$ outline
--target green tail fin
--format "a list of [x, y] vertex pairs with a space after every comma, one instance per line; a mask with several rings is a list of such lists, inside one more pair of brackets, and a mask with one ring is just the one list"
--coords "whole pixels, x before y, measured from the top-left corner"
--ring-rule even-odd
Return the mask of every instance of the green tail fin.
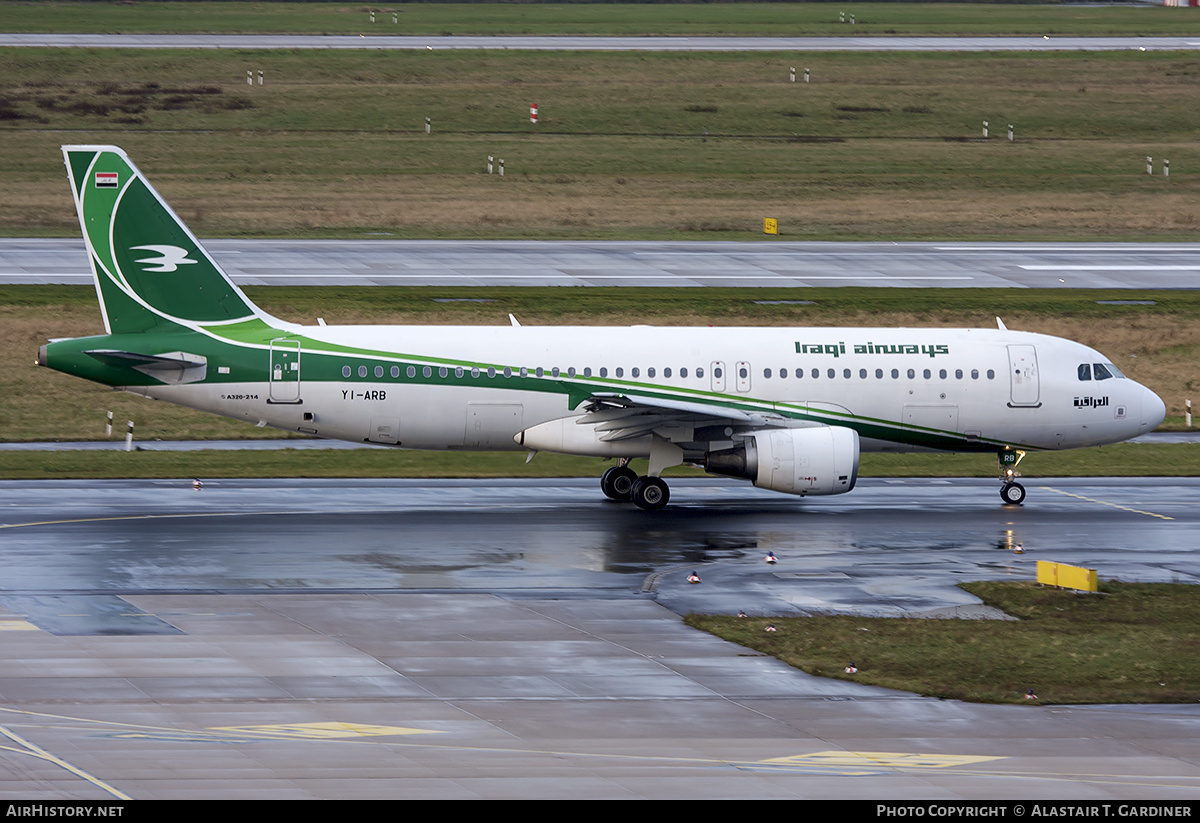
[[267, 319], [226, 275], [181, 220], [119, 147], [109, 146], [63, 146], [63, 151], [107, 329], [111, 335], [239, 322], [258, 317]]

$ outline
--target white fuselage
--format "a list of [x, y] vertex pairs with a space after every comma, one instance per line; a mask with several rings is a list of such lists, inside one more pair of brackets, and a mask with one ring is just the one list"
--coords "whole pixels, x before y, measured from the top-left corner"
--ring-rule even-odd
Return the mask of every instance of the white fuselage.
[[[295, 395], [271, 403], [274, 387], [265, 368], [263, 383], [175, 385], [136, 389], [149, 396], [294, 431], [353, 441], [370, 441], [418, 449], [520, 449], [513, 437], [539, 424], [580, 414], [577, 406], [591, 393], [649, 396], [714, 408], [731, 407], [782, 416], [798, 425], [839, 425], [858, 429], [864, 449], [903, 451], [932, 449], [982, 451], [998, 448], [1066, 449], [1121, 441], [1153, 429], [1162, 420], [1162, 401], [1138, 383], [1120, 376], [1094, 380], [1092, 364], [1112, 364], [1095, 350], [1068, 340], [1025, 332], [972, 329], [562, 327], [317, 327], [301, 328], [303, 336], [320, 344], [300, 352]], [[340, 348], [372, 351], [372, 356], [346, 355], [338, 375], [328, 376]], [[308, 365], [316, 354], [325, 360], [320, 378], [314, 380]]]

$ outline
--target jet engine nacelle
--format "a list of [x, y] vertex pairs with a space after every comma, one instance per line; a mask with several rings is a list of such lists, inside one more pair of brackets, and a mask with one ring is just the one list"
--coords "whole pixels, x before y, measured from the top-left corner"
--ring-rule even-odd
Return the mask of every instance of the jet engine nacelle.
[[710, 472], [751, 479], [757, 487], [797, 495], [832, 495], [851, 491], [856, 484], [860, 451], [857, 431], [843, 427], [818, 427], [799, 429], [781, 429], [754, 431], [745, 434], [744, 444], [733, 449], [707, 453], [704, 468]]

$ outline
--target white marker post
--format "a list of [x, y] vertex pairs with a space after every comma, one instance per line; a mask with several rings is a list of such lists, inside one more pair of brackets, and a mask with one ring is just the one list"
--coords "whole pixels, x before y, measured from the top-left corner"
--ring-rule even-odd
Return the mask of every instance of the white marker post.
[[264, 75], [263, 70], [258, 70], [258, 85], [262, 87], [264, 80]]
[[114, 413], [108, 410], [106, 418], [106, 437], [111, 438], [112, 434]]
[[796, 81], [796, 67], [792, 66], [794, 67], [790, 67], [790, 82], [795, 83]]
[[985, 139], [989, 137], [989, 121], [984, 120], [986, 121], [982, 121], [982, 135]]
[[425, 133], [430, 135], [431, 131], [431, 118], [426, 116], [425, 121]]
[[804, 71], [804, 82], [809, 84], [810, 80], [810, 71], [807, 66]]
[[1014, 127], [1012, 124], [1008, 124], [1008, 141], [1013, 143], [1014, 139]]
[[1146, 167], [1148, 175], [1153, 175], [1152, 156], [1146, 156]]
[[487, 174], [493, 174], [493, 156], [489, 155], [487, 159], [486, 170], [487, 168]]
[[499, 176], [503, 178], [505, 171], [505, 167], [503, 158], [500, 158], [498, 162], [499, 162]]
[[1169, 177], [1170, 171], [1169, 160], [1164, 159], [1163, 173], [1165, 177]]
[[370, 21], [371, 23], [375, 23], [375, 13], [372, 9], [372, 11], [370, 11]]
[[1188, 428], [1192, 428], [1192, 416], [1191, 412], [1192, 404], [1190, 399], [1185, 401], [1185, 421]]
[[125, 451], [129, 452], [132, 451], [132, 446], [134, 422], [129, 420], [127, 423], [127, 431], [125, 443]]
[[253, 74], [252, 70], [247, 70], [247, 84], [253, 86]]

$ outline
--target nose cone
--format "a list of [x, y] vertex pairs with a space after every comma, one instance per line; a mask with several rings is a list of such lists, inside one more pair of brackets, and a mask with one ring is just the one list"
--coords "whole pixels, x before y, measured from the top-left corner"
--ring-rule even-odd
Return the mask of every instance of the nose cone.
[[1164, 402], [1152, 391], [1142, 386], [1142, 397], [1140, 423], [1141, 433], [1150, 432], [1163, 422], [1166, 411]]

